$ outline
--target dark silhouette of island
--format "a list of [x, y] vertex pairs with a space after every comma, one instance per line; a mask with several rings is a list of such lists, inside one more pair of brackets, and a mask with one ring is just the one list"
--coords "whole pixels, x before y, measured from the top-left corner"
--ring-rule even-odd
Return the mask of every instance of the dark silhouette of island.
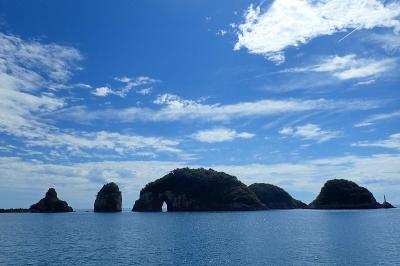
[[381, 203], [381, 208], [385, 208], [386, 209], [391, 208], [395, 208], [393, 205], [386, 201], [386, 195], [384, 195], [384, 200], [382, 204]]
[[73, 211], [72, 207], [68, 206], [67, 202], [58, 199], [57, 194], [54, 188], [50, 188], [47, 192], [45, 196], [45, 197], [35, 204], [34, 204], [28, 209], [32, 212], [50, 213], [61, 212], [71, 212]]
[[235, 177], [222, 172], [218, 172], [211, 169], [207, 170], [202, 168], [197, 169], [181, 168], [173, 171], [159, 179], [146, 185], [140, 192], [140, 197], [135, 203], [132, 211], [139, 211], [143, 212], [150, 211], [162, 211], [162, 206], [164, 202], [167, 204], [167, 211], [177, 211], [247, 211], [268, 209], [247, 186], [241, 182]]
[[261, 183], [255, 183], [251, 185], [250, 184], [249, 189], [254, 192], [259, 199], [264, 204], [270, 209], [287, 209], [306, 208], [307, 204], [295, 199], [287, 192], [283, 189], [277, 186], [271, 184]]
[[[199, 169], [181, 168], [173, 171], [161, 178], [147, 184], [140, 192], [139, 199], [135, 201], [132, 211], [145, 212], [161, 212], [164, 202], [169, 212], [190, 211], [250, 211], [274, 209], [294, 209], [298, 208], [311, 209], [361, 209], [396, 208], [386, 200], [386, 195], [381, 205], [369, 190], [351, 181], [343, 179], [332, 179], [325, 183], [316, 199], [308, 205], [294, 198], [282, 188], [271, 184], [257, 183], [247, 186], [231, 175], [211, 169], [197, 168]], [[0, 213], [51, 212], [72, 212], [73, 210], [66, 202], [57, 198], [57, 194], [54, 188], [50, 188], [45, 197], [28, 209], [21, 208], [13, 209], [0, 209]], [[112, 182], [103, 186], [97, 195], [94, 205], [94, 212], [120, 212], [122, 208], [122, 194], [117, 185]]]
[[10, 209], [0, 209], [0, 213], [25, 213], [30, 212], [30, 210], [25, 208], [12, 208]]
[[118, 185], [113, 182], [112, 182], [103, 186], [99, 192], [98, 192], [94, 205], [94, 212], [120, 212], [122, 209], [122, 195], [119, 189]]
[[386, 202], [384, 202], [379, 206], [382, 208], [388, 209], [389, 208], [395, 208], [393, 205], [388, 202], [384, 201]]
[[387, 203], [383, 205], [379, 204], [376, 200], [372, 193], [367, 189], [358, 185], [352, 181], [341, 179], [334, 179], [326, 182], [321, 189], [320, 193], [314, 201], [310, 203], [309, 208], [312, 209], [366, 209], [387, 208], [389, 205], [393, 207], [392, 205]]

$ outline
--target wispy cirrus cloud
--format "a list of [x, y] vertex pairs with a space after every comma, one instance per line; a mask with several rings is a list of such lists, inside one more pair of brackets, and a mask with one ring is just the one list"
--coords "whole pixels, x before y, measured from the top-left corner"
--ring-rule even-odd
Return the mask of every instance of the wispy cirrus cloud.
[[[52, 44], [44, 44], [37, 41], [27, 41], [16, 36], [0, 33], [0, 133], [16, 138], [26, 145], [26, 150], [32, 155], [28, 150], [32, 147], [40, 147], [50, 149], [46, 158], [57, 159], [68, 156], [85, 157], [95, 156], [96, 151], [109, 152], [119, 156], [130, 156], [134, 155], [156, 157], [159, 152], [176, 154], [182, 156], [186, 156], [177, 146], [181, 143], [177, 140], [166, 139], [162, 137], [142, 136], [135, 134], [122, 134], [115, 132], [100, 131], [96, 130], [89, 132], [76, 129], [61, 128], [49, 123], [42, 117], [69, 105], [67, 100], [57, 95], [57, 89], [69, 87], [68, 81], [75, 71], [81, 68], [76, 64], [83, 58], [80, 52], [74, 48]], [[126, 85], [121, 93], [126, 93], [137, 86], [145, 85], [156, 81], [146, 77], [141, 77], [133, 79], [125, 77], [117, 79]], [[106, 95], [111, 89], [104, 88], [97, 90], [98, 94]], [[74, 86], [90, 88], [90, 86], [83, 84]], [[34, 154], [43, 154], [43, 151]]]
[[88, 132], [69, 130], [68, 133], [59, 130], [56, 134], [47, 134], [42, 137], [33, 138], [26, 140], [28, 146], [48, 147], [59, 152], [58, 154], [63, 155], [87, 157], [96, 157], [96, 153], [108, 151], [121, 156], [127, 156], [131, 155], [157, 157], [159, 152], [178, 154], [184, 153], [177, 146], [181, 143], [177, 140], [168, 139], [161, 137], [152, 137], [129, 134], [122, 134], [115, 132], [100, 131]]
[[400, 133], [396, 133], [389, 136], [387, 139], [374, 141], [360, 141], [352, 144], [352, 146], [359, 147], [375, 147], [391, 149], [400, 149]]
[[400, 22], [398, 18], [400, 14], [400, 4], [397, 2], [386, 2], [378, 0], [367, 0], [363, 1], [341, 0], [322, 1], [299, 0], [288, 1], [284, 0], [276, 0], [263, 12], [260, 6], [256, 6], [250, 5], [245, 14], [245, 21], [239, 25], [237, 33], [238, 39], [234, 49], [238, 50], [243, 47], [248, 49], [249, 53], [261, 55], [278, 64], [285, 61], [284, 50], [290, 47], [295, 47], [304, 44], [317, 37], [336, 33], [346, 31], [350, 29], [371, 29], [377, 27], [393, 28], [395, 32], [400, 32]]
[[[20, 136], [37, 135], [43, 133], [45, 126], [43, 122], [38, 120], [36, 114], [41, 114], [54, 111], [66, 105], [65, 100], [56, 96], [50, 89], [59, 85], [63, 85], [70, 77], [75, 69], [79, 69], [76, 64], [82, 57], [79, 51], [73, 48], [62, 46], [55, 44], [45, 44], [35, 41], [25, 41], [17, 36], [0, 33], [0, 132], [13, 135]], [[39, 90], [46, 87], [47, 91]]]
[[170, 94], [161, 94], [153, 101], [158, 108], [148, 108], [134, 107], [122, 109], [114, 109], [90, 110], [82, 106], [69, 109], [67, 108], [53, 114], [61, 119], [67, 119], [87, 123], [88, 121], [103, 120], [109, 120], [126, 122], [135, 121], [191, 121], [218, 122], [229, 121], [251, 117], [253, 118], [278, 115], [288, 113], [300, 113], [309, 111], [324, 110], [339, 110], [343, 111], [375, 109], [382, 104], [377, 101], [353, 100], [345, 100], [309, 99], [291, 99], [277, 100], [267, 99], [229, 104], [208, 104], [200, 101], [184, 99], [176, 95]]
[[377, 44], [381, 46], [387, 53], [392, 54], [396, 53], [396, 52], [400, 51], [400, 34], [398, 33], [383, 33], [381, 34], [373, 33], [366, 36], [363, 40], [366, 42], [372, 42]]
[[256, 135], [255, 134], [247, 132], [237, 132], [236, 130], [225, 128], [213, 128], [215, 129], [201, 130], [200, 130], [193, 134], [192, 135], [191, 137], [196, 140], [201, 142], [212, 143], [223, 142], [232, 141], [236, 139], [248, 139], [252, 138]]
[[340, 80], [345, 80], [365, 78], [371, 78], [376, 77], [385, 73], [395, 68], [397, 60], [396, 58], [386, 58], [380, 59], [364, 58], [360, 58], [353, 54], [348, 54], [350, 55], [340, 56], [336, 55], [325, 58], [319, 63], [311, 66], [296, 68], [292, 68], [281, 71], [281, 72], [286, 73], [318, 72], [326, 73], [330, 73], [334, 77]]
[[110, 95], [115, 95], [123, 98], [127, 96], [131, 90], [135, 89], [137, 93], [144, 95], [150, 94], [153, 88], [149, 87], [143, 88], [143, 86], [149, 86], [160, 81], [149, 77], [143, 76], [132, 78], [128, 77], [118, 77], [114, 78], [114, 80], [124, 84], [122, 85], [124, 86], [114, 89], [109, 86], [104, 86], [96, 88], [92, 90], [92, 94], [96, 96], [103, 97]]
[[400, 111], [393, 111], [395, 112], [376, 114], [372, 115], [368, 117], [360, 122], [355, 124], [354, 127], [364, 127], [373, 125], [376, 122], [384, 120], [387, 120], [400, 117]]
[[338, 137], [342, 134], [341, 133], [337, 131], [333, 131], [323, 130], [317, 125], [309, 123], [302, 126], [292, 127], [285, 127], [280, 130], [279, 133], [284, 136], [297, 137], [306, 140], [311, 140], [315, 141], [319, 143], [325, 142]]

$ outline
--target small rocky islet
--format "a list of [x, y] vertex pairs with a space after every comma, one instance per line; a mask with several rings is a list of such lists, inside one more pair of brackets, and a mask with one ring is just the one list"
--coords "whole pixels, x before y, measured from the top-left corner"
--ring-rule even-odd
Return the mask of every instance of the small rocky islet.
[[96, 196], [96, 199], [94, 205], [94, 212], [118, 212], [122, 211], [122, 195], [119, 189], [118, 185], [113, 182], [112, 182], [103, 186]]
[[354, 182], [348, 180], [342, 179], [334, 179], [328, 181], [325, 183], [316, 199], [307, 206], [311, 209], [366, 209], [389, 208], [395, 208], [390, 203], [386, 202], [386, 198], [383, 204], [378, 203], [372, 193], [367, 189], [358, 185]]
[[[363, 209], [396, 208], [385, 200], [381, 205], [369, 190], [351, 181], [343, 179], [333, 179], [326, 182], [317, 197], [308, 205], [294, 198], [282, 188], [274, 185], [263, 183], [257, 183], [247, 186], [234, 176], [211, 169], [197, 168], [199, 169], [181, 168], [173, 171], [161, 178], [147, 184], [140, 192], [139, 198], [134, 204], [132, 211], [143, 212], [160, 212], [165, 202], [169, 212], [190, 211], [249, 211], [275, 209]], [[15, 209], [0, 209], [0, 213], [21, 213], [30, 212], [41, 213], [72, 212], [73, 210], [67, 202], [59, 199], [54, 188], [50, 188], [43, 199], [33, 205], [28, 209], [21, 208]], [[97, 194], [94, 204], [94, 212], [120, 212], [122, 208], [122, 194], [117, 184], [112, 182], [104, 185]]]
[[54, 188], [50, 188], [47, 192], [45, 196], [45, 197], [35, 204], [32, 205], [29, 209], [30, 212], [51, 213], [60, 212], [73, 212], [73, 208], [69, 206], [67, 202], [65, 201], [60, 200], [57, 196], [57, 192]]

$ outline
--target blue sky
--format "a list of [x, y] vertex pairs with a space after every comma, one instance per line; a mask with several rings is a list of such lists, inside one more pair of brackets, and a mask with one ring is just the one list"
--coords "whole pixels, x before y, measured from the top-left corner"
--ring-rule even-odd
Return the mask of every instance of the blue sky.
[[105, 182], [114, 181], [120, 185], [124, 199], [124, 207], [130, 208], [144, 185], [178, 167], [211, 167], [235, 175], [245, 183], [266, 182], [281, 186], [298, 198], [308, 203], [317, 195], [323, 183], [330, 178], [347, 178], [369, 188], [380, 202], [385, 193], [389, 201], [400, 204], [400, 105], [399, 101], [400, 1], [338, 1], [172, 1], [1, 1], [0, 6], [0, 183], [0, 207], [27, 207], [41, 197], [49, 186], [55, 187], [60, 196], [76, 208], [91, 208], [96, 193]]

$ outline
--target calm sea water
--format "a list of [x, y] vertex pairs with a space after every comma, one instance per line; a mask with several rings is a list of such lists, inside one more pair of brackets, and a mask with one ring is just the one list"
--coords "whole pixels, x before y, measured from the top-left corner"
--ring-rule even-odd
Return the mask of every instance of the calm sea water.
[[301, 210], [279, 211], [195, 213], [137, 213], [127, 212], [108, 214], [80, 212], [61, 214], [0, 214], [0, 265], [320, 265], [400, 265], [400, 209], [388, 210], [336, 211]]

